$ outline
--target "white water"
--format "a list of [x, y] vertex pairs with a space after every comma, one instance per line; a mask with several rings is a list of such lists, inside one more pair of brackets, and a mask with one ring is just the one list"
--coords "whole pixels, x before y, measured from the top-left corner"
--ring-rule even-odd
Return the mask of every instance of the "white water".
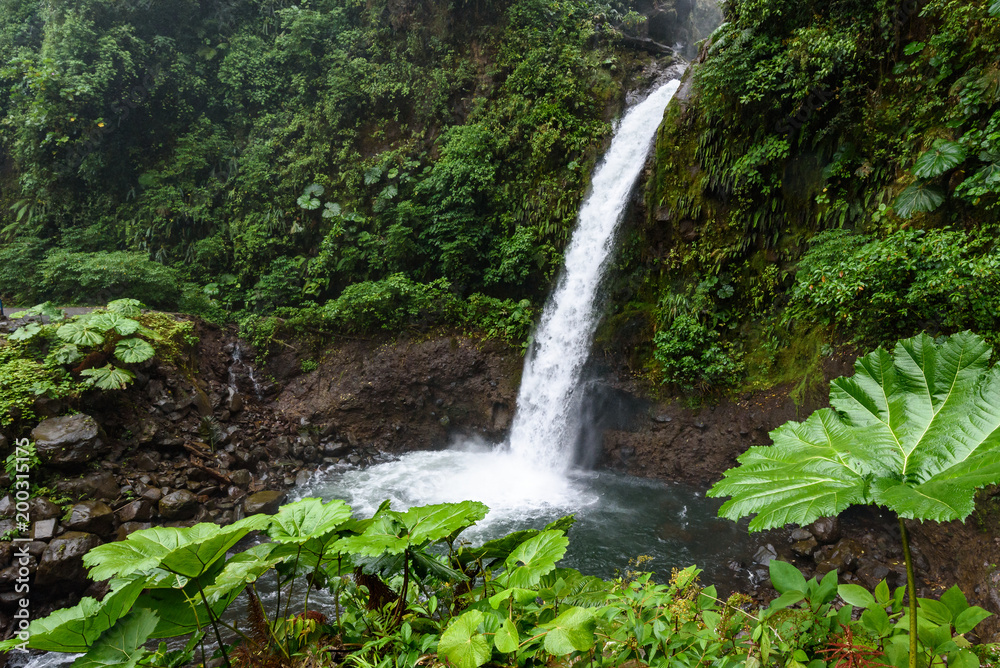
[[598, 319], [596, 304], [598, 289], [613, 247], [616, 232], [627, 205], [629, 197], [643, 167], [665, 107], [679, 87], [679, 81], [672, 81], [654, 92], [645, 100], [628, 111], [618, 127], [609, 150], [593, 176], [591, 193], [581, 208], [576, 229], [565, 254], [565, 267], [556, 289], [545, 309], [535, 336], [534, 346], [526, 363], [509, 441], [511, 453], [528, 467], [542, 467], [552, 470], [565, 470], [570, 466], [573, 448], [580, 428], [579, 413], [581, 393], [577, 391]]

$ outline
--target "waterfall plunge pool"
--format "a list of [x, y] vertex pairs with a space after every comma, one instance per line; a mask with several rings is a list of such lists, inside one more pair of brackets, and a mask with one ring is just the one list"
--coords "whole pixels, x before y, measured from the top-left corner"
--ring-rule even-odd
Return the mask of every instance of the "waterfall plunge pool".
[[755, 549], [744, 522], [739, 524], [716, 517], [721, 501], [706, 498], [700, 490], [685, 485], [642, 479], [609, 471], [551, 470], [527, 463], [511, 453], [480, 444], [465, 444], [448, 450], [406, 453], [397, 459], [362, 469], [330, 469], [317, 473], [309, 485], [299, 491], [299, 497], [339, 498], [350, 504], [359, 517], [368, 517], [388, 498], [396, 511], [414, 506], [468, 500], [481, 501], [491, 508], [486, 518], [460, 535], [463, 540], [478, 544], [520, 529], [539, 528], [564, 515], [574, 514], [577, 521], [569, 533], [570, 546], [562, 565], [607, 578], [629, 567], [629, 561], [642, 555], [653, 557], [641, 568], [658, 573], [664, 582], [671, 569], [696, 564], [705, 571], [702, 580], [726, 591], [747, 585], [747, 571], [730, 567], [731, 562], [748, 562]]

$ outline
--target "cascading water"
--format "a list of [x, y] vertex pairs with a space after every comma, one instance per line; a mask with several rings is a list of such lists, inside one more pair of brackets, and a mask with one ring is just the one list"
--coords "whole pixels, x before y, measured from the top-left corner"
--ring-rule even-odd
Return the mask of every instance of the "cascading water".
[[526, 527], [538, 527], [570, 512], [577, 516], [566, 564], [594, 574], [612, 575], [615, 568], [625, 568], [629, 558], [641, 554], [654, 556], [654, 569], [701, 563], [716, 579], [726, 579], [725, 564], [743, 550], [747, 532], [714, 516], [718, 505], [703, 498], [697, 491], [605, 472], [590, 472], [571, 468], [572, 456], [581, 426], [581, 377], [598, 320], [597, 293], [612, 250], [616, 232], [666, 106], [680, 84], [672, 80], [627, 112], [617, 129], [610, 148], [593, 177], [591, 192], [581, 209], [577, 227], [565, 255], [565, 269], [541, 319], [525, 369], [518, 400], [518, 409], [508, 443], [495, 445], [465, 441], [446, 451], [409, 453], [396, 460], [365, 469], [333, 470], [320, 475], [304, 495], [346, 499], [360, 516], [372, 513], [387, 498], [395, 509], [434, 503], [478, 500], [491, 507], [488, 517], [462, 536], [476, 541]]
[[565, 254], [565, 266], [557, 287], [545, 309], [535, 336], [534, 347], [526, 363], [509, 441], [511, 453], [526, 463], [564, 470], [571, 464], [570, 452], [580, 428], [579, 413], [581, 392], [577, 392], [598, 319], [596, 304], [598, 289], [612, 250], [616, 231], [626, 209], [629, 197], [642, 169], [664, 109], [679, 87], [679, 81], [672, 81], [655, 91], [626, 114], [616, 132], [610, 148], [593, 176], [591, 193], [581, 208], [576, 229]]

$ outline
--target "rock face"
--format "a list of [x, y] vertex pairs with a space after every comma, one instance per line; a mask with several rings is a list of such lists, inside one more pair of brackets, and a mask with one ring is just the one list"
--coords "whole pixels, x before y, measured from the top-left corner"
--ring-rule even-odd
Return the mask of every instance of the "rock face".
[[191, 518], [196, 514], [199, 504], [196, 496], [188, 490], [179, 490], [166, 495], [159, 500], [159, 512], [165, 519], [172, 520], [187, 520]]
[[109, 445], [107, 437], [96, 421], [88, 415], [77, 414], [70, 416], [51, 418], [45, 420], [32, 430], [31, 435], [35, 442], [38, 455], [41, 460], [52, 466], [65, 468], [78, 466], [94, 459], [108, 451]]
[[87, 586], [86, 570], [83, 564], [83, 556], [91, 549], [101, 544], [100, 537], [89, 533], [70, 531], [50, 542], [43, 553], [36, 572], [35, 583], [38, 587], [79, 589]]
[[261, 491], [250, 496], [246, 499], [244, 508], [246, 515], [263, 514], [272, 515], [276, 514], [285, 500], [287, 495], [283, 492], [277, 491]]

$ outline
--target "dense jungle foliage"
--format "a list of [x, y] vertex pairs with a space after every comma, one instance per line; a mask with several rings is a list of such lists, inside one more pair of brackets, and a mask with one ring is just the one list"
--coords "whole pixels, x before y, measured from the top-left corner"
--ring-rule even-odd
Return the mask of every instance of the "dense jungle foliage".
[[[0, 644], [0, 651], [24, 646], [56, 652], [81, 652], [73, 666], [180, 666], [215, 655], [223, 666], [405, 668], [424, 665], [475, 668], [481, 666], [644, 665], [662, 668], [681, 666], [784, 666], [792, 668], [887, 667], [948, 665], [963, 668], [996, 665], [996, 646], [974, 645], [965, 637], [991, 613], [970, 604], [957, 586], [936, 599], [913, 599], [909, 611], [903, 608], [903, 587], [892, 592], [883, 580], [872, 593], [856, 584], [838, 585], [836, 570], [808, 582], [790, 563], [771, 561], [770, 580], [780, 596], [767, 606], [756, 606], [742, 593], [722, 599], [713, 585], [701, 586], [695, 566], [674, 572], [668, 584], [656, 584], [649, 573], [628, 569], [611, 582], [558, 565], [566, 552], [572, 515], [540, 529], [521, 530], [474, 548], [460, 538], [462, 532], [484, 518], [489, 508], [478, 502], [446, 503], [393, 512], [387, 500], [370, 518], [355, 519], [346, 503], [308, 498], [283, 507], [275, 516], [253, 515], [226, 527], [206, 523], [184, 528], [162, 527], [134, 532], [125, 540], [93, 548], [84, 558], [92, 579], [110, 579], [110, 593], [99, 601], [91, 598], [32, 622], [26, 633]], [[147, 640], [190, 636], [185, 647], [147, 649]], [[253, 531], [266, 532], [268, 540], [233, 554], [229, 551]], [[915, 620], [919, 610], [921, 625], [917, 638]]]
[[631, 232], [621, 255], [612, 317], [605, 335], [621, 351], [623, 339], [634, 344], [633, 368], [675, 388], [750, 387], [818, 375], [819, 361], [836, 343], [853, 343], [865, 349], [925, 330], [936, 336], [973, 328], [994, 344], [1000, 331], [997, 231], [1000, 182], [1000, 4], [992, 0], [837, 0], [821, 3], [792, 0], [730, 0], [724, 4], [725, 22], [705, 43], [690, 75], [691, 97], [671, 107], [657, 140], [656, 174], [646, 189], [647, 221]]
[[[14, 303], [94, 304], [127, 295], [157, 308], [186, 310], [216, 320], [302, 307], [329, 326], [368, 330], [412, 321], [475, 325], [502, 333], [511, 323], [478, 322], [477, 314], [522, 313], [544, 298], [593, 166], [627, 90], [647, 81], [650, 56], [620, 46], [622, 33], [641, 29], [642, 17], [624, 5], [594, 0], [477, 2], [312, 0], [296, 3], [284, 0], [54, 0], [1, 0], [0, 5], [0, 184], [0, 295]], [[693, 33], [692, 4], [682, 2], [670, 15], [681, 35]], [[436, 310], [423, 307], [441, 294], [449, 301]], [[514, 323], [511, 339], [523, 339], [527, 329]]]

